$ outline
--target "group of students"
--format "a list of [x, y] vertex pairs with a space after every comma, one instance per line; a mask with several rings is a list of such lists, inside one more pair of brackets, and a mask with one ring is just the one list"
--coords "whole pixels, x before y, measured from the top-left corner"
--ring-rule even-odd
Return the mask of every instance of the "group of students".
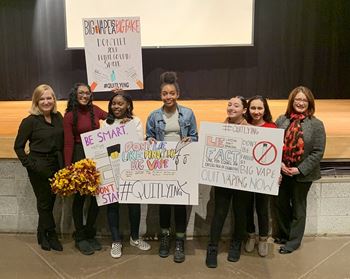
[[[47, 85], [40, 85], [33, 91], [32, 104], [29, 116], [21, 121], [14, 147], [16, 154], [26, 169], [37, 200], [38, 222], [37, 235], [38, 243], [42, 249], [62, 251], [63, 247], [56, 234], [53, 213], [55, 196], [51, 191], [49, 180], [58, 169], [85, 158], [80, 134], [100, 128], [100, 119], [103, 126], [134, 121], [140, 141], [144, 139], [142, 123], [139, 118], [133, 115], [133, 100], [124, 92], [116, 89], [108, 105], [108, 113], [93, 104], [93, 95], [89, 86], [79, 82], [71, 90], [64, 118], [57, 110], [56, 97], [51, 87]], [[314, 116], [315, 108], [314, 97], [308, 88], [301, 86], [294, 89], [290, 93], [286, 112], [273, 123], [268, 103], [263, 96], [255, 96], [247, 100], [240, 96], [233, 97], [228, 101], [226, 123], [284, 129], [285, 131], [279, 195], [273, 199], [273, 205], [276, 225], [278, 229], [274, 231], [275, 242], [281, 244], [279, 253], [283, 254], [290, 253], [299, 247], [304, 233], [306, 217], [306, 200], [308, 191], [313, 181], [320, 178], [320, 169], [319, 164], [325, 150], [325, 132], [323, 123]], [[234, 262], [239, 260], [243, 241], [247, 252], [253, 252], [256, 244], [256, 234], [254, 220], [254, 208], [257, 212], [259, 234], [257, 246], [259, 255], [263, 257], [268, 255], [269, 213], [269, 195], [219, 187], [215, 187], [215, 207], [210, 230], [210, 240], [207, 248], [206, 265], [211, 268], [217, 267], [218, 245], [225, 220], [231, 203], [235, 226], [227, 259]], [[160, 78], [160, 96], [164, 106], [150, 113], [146, 125], [146, 140], [152, 143], [159, 141], [189, 142], [198, 140], [198, 135], [195, 116], [192, 110], [176, 103], [181, 93], [175, 72], [164, 72]], [[174, 211], [175, 237], [174, 262], [182, 263], [185, 259], [186, 205], [159, 205], [160, 234], [159, 257], [169, 257], [171, 245], [171, 216]], [[72, 213], [75, 229], [74, 235], [75, 245], [82, 254], [89, 255], [102, 248], [96, 237], [95, 225], [98, 214], [96, 199], [92, 197], [88, 206], [85, 223], [83, 213], [87, 196], [76, 193], [73, 200]], [[112, 239], [110, 254], [114, 258], [119, 258], [122, 254], [122, 238], [119, 226], [119, 203], [107, 204], [107, 217]], [[130, 229], [130, 245], [145, 251], [151, 249], [150, 245], [139, 237], [140, 215], [140, 204], [128, 204]], [[25, 145], [29, 142], [30, 153], [25, 152]]]

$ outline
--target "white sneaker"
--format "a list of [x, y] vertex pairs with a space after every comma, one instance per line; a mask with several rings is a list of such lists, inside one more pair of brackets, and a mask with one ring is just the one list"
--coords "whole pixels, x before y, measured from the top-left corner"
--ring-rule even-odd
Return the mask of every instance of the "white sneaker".
[[145, 240], [139, 239], [134, 241], [130, 236], [130, 245], [138, 248], [141, 250], [146, 251], [151, 249], [151, 245], [144, 241]]
[[266, 257], [268, 254], [268, 246], [267, 239], [265, 236], [264, 238], [260, 238], [258, 245], [258, 254], [262, 257]]
[[111, 244], [113, 245], [112, 246], [110, 252], [110, 253], [113, 258], [120, 258], [122, 255], [122, 244], [119, 242], [115, 242]]
[[256, 238], [255, 239], [255, 234], [249, 234], [249, 236], [246, 242], [245, 247], [245, 251], [251, 253], [249, 252], [253, 252], [255, 248]]

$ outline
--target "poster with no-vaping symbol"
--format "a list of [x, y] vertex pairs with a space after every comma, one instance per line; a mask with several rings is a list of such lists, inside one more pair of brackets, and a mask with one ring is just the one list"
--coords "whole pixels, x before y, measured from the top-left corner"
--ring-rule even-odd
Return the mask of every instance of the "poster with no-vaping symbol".
[[259, 164], [264, 166], [268, 166], [272, 164], [276, 161], [277, 155], [277, 150], [276, 146], [272, 143], [268, 141], [260, 141], [254, 146], [253, 151], [253, 156], [255, 161]]

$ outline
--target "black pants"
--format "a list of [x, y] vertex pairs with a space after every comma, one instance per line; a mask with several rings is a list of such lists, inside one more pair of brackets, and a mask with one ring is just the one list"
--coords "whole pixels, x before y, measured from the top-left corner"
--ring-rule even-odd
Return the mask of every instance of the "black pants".
[[171, 212], [172, 208], [174, 209], [175, 225], [175, 232], [178, 233], [185, 233], [186, 231], [186, 220], [187, 216], [186, 209], [186, 205], [159, 205], [159, 212], [160, 228], [163, 229], [169, 229], [171, 225]]
[[286, 247], [288, 250], [292, 251], [298, 248], [301, 244], [304, 233], [306, 220], [307, 195], [312, 182], [299, 182], [293, 177], [283, 175], [282, 181], [279, 190], [279, 195], [275, 199], [274, 204], [275, 206], [278, 229], [278, 233], [276, 237], [287, 240]]
[[221, 234], [224, 223], [227, 216], [230, 205], [232, 199], [232, 210], [234, 218], [234, 232], [231, 238], [238, 241], [242, 241], [246, 238], [247, 220], [247, 208], [249, 200], [249, 192], [225, 188], [219, 187], [215, 187], [215, 209], [214, 214], [211, 225], [210, 240], [211, 244], [218, 244]]
[[32, 152], [29, 156], [29, 160], [31, 160], [33, 167], [31, 168], [27, 168], [28, 175], [36, 198], [37, 206], [37, 211], [39, 216], [38, 225], [38, 232], [53, 231], [55, 230], [55, 223], [53, 215], [53, 209], [56, 196], [52, 193], [49, 178], [51, 178], [55, 172], [59, 169], [57, 157], [55, 156], [35, 156]]
[[[107, 205], [107, 215], [109, 226], [111, 233], [113, 242], [120, 241], [121, 241], [121, 237], [120, 233], [119, 224], [120, 217], [119, 216], [119, 203], [113, 203]], [[141, 212], [141, 208], [140, 204], [128, 204], [129, 217], [130, 229], [130, 233], [133, 240], [137, 240], [139, 237], [140, 216]]]
[[[75, 234], [75, 240], [78, 241], [85, 239], [94, 238], [96, 234], [95, 224], [98, 214], [99, 209], [96, 200], [94, 196], [81, 195], [78, 193], [74, 195], [72, 210], [73, 219], [76, 231]], [[83, 216], [84, 204], [87, 198], [89, 198], [90, 202], [89, 206], [87, 210], [86, 224], [84, 226], [83, 220]]]
[[256, 210], [258, 219], [259, 236], [262, 237], [266, 237], [268, 236], [269, 228], [269, 213], [268, 215], [269, 202], [270, 196], [266, 194], [256, 193], [250, 193], [247, 215], [247, 232], [250, 233], [255, 233], [256, 231], [254, 221], [254, 209]]
[[[78, 241], [85, 239], [94, 238], [96, 233], [95, 225], [99, 210], [95, 196], [80, 195], [78, 192], [74, 197], [72, 208], [72, 212], [75, 229], [75, 240]], [[85, 156], [82, 144], [74, 144], [73, 160], [71, 161], [76, 162], [85, 158]], [[84, 211], [84, 204], [87, 199], [90, 199], [90, 204], [87, 210], [86, 223], [84, 226], [84, 219], [83, 215]]]

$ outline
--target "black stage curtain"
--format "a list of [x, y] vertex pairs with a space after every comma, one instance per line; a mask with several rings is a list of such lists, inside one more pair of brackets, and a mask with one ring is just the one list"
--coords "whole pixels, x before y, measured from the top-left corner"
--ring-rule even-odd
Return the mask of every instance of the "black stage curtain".
[[[159, 75], [166, 70], [178, 71], [182, 99], [226, 99], [234, 95], [242, 95], [246, 97], [258, 94], [277, 99], [285, 99], [292, 88], [301, 85], [309, 86], [317, 98], [330, 99], [350, 98], [350, 0], [255, 0], [255, 38], [253, 47], [192, 48], [176, 49], [143, 49], [144, 91], [130, 92], [134, 98], [148, 100], [159, 99]], [[66, 99], [70, 89], [75, 82], [86, 82], [85, 60], [83, 50], [65, 50], [64, 0], [0, 0], [0, 100], [29, 100], [35, 86], [41, 83], [48, 83], [53, 87], [59, 99]], [[104, 99], [110, 96], [106, 93], [98, 93], [97, 98]]]

